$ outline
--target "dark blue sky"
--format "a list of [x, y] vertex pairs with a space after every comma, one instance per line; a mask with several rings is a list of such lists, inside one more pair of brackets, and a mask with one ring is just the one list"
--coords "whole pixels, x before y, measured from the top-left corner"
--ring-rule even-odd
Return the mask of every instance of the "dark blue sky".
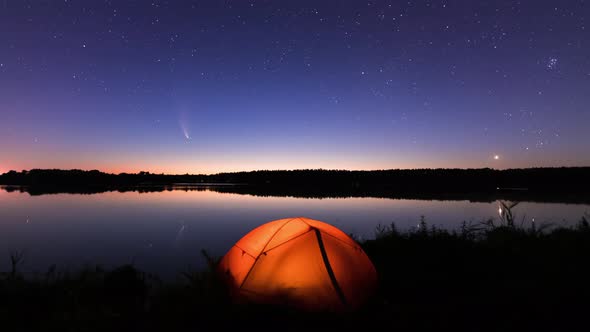
[[143, 170], [170, 173], [193, 173], [258, 169], [326, 168], [366, 169], [434, 167], [514, 167], [590, 165], [590, 3], [586, 1], [148, 1], [38, 1], [0, 0], [0, 170], [39, 168], [70, 168], [99, 169], [112, 172]]

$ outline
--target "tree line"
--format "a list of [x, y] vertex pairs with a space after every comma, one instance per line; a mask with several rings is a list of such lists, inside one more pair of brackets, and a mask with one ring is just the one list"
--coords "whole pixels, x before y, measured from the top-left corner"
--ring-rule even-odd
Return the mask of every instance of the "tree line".
[[329, 190], [340, 193], [355, 192], [443, 192], [447, 193], [460, 192], [494, 192], [498, 191], [561, 192], [579, 193], [590, 192], [590, 167], [563, 167], [561, 168], [532, 168], [499, 170], [487, 168], [477, 169], [402, 169], [359, 171], [314, 169], [300, 170], [266, 170], [243, 172], [208, 174], [185, 174], [171, 175], [146, 172], [112, 174], [94, 170], [81, 170], [37, 169], [8, 172], [0, 175], [0, 184], [11, 185], [66, 188], [79, 187], [110, 188], [116, 187], [182, 184], [238, 184], [269, 191], [280, 191], [289, 190], [294, 192], [303, 191], [311, 193]]

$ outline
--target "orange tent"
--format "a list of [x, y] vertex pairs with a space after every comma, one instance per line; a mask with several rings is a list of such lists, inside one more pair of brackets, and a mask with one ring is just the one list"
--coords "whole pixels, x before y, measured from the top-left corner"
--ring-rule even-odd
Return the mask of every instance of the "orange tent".
[[236, 243], [221, 260], [220, 267], [227, 279], [235, 297], [239, 300], [258, 303], [273, 303], [286, 304], [309, 310], [328, 310], [337, 311], [353, 309], [359, 306], [370, 296], [376, 285], [377, 275], [374, 266], [359, 245], [342, 231], [326, 223], [306, 218], [300, 217], [271, 221], [256, 228], [247, 234]]

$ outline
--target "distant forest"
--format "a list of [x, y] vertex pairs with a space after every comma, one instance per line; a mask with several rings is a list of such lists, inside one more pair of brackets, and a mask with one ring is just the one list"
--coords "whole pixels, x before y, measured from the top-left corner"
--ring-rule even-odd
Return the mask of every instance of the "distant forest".
[[148, 172], [111, 174], [98, 171], [39, 169], [18, 172], [12, 171], [0, 175], [0, 184], [23, 187], [26, 189], [4, 188], [9, 191], [16, 190], [26, 191], [33, 195], [38, 194], [63, 192], [78, 193], [90, 193], [110, 191], [154, 191], [171, 190], [170, 185], [192, 191], [197, 187], [206, 187], [214, 191], [265, 196], [328, 197], [380, 197], [389, 198], [412, 197], [425, 199], [439, 197], [453, 199], [465, 199], [465, 197], [478, 197], [483, 201], [505, 198], [535, 197], [540, 201], [557, 201], [586, 202], [590, 201], [590, 167], [581, 167], [569, 168], [537, 168], [498, 170], [490, 169], [402, 169], [365, 171], [325, 170], [319, 169], [286, 171], [278, 170], [270, 170], [202, 175], [175, 175], [153, 174]]

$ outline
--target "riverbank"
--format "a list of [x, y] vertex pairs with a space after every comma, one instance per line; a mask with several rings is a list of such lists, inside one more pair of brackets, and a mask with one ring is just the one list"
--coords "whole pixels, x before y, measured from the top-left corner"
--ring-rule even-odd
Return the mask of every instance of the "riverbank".
[[33, 279], [23, 278], [19, 272], [19, 253], [11, 253], [14, 268], [0, 275], [0, 316], [9, 330], [130, 331], [177, 331], [207, 329], [305, 330], [346, 329], [392, 329], [404, 331], [440, 330], [471, 331], [574, 330], [588, 326], [585, 317], [590, 304], [590, 268], [587, 263], [590, 256], [590, 226], [586, 215], [575, 227], [555, 228], [531, 224], [527, 228], [519, 227], [507, 213], [500, 221], [463, 226], [460, 230], [452, 232], [434, 227], [422, 222], [418, 228], [407, 232], [398, 232], [394, 225], [378, 226], [375, 239], [360, 243], [376, 266], [380, 279], [379, 291], [361, 311], [344, 315], [302, 313], [286, 308], [232, 304], [215, 272], [216, 258], [209, 258], [210, 266], [208, 270], [181, 273], [177, 282], [164, 282], [129, 265], [108, 271], [95, 267], [71, 273], [62, 272], [55, 267]]

